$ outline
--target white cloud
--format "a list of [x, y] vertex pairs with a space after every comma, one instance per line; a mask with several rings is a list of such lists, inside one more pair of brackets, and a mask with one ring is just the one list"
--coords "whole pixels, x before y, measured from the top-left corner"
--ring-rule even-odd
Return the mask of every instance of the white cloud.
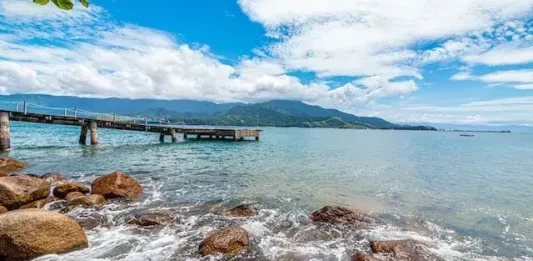
[[494, 66], [503, 65], [520, 64], [524, 64], [533, 62], [533, 46], [520, 47], [515, 44], [503, 44], [483, 53], [473, 55], [469, 55], [463, 58], [464, 61], [471, 64], [481, 64]]

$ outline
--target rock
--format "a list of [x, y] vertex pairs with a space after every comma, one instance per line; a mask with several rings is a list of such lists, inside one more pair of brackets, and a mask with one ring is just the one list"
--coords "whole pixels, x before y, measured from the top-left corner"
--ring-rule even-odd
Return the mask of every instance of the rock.
[[327, 223], [348, 225], [353, 226], [357, 228], [365, 228], [377, 223], [377, 220], [361, 212], [343, 207], [337, 206], [327, 206], [323, 208], [312, 213], [310, 219], [314, 222], [322, 222]]
[[7, 212], [8, 212], [8, 209], [5, 207], [0, 205], [0, 214]]
[[393, 241], [371, 241], [370, 245], [373, 252], [384, 256], [391, 257], [395, 260], [402, 261], [438, 261], [443, 260], [429, 253], [423, 245], [413, 240], [395, 240]]
[[352, 261], [380, 261], [380, 260], [369, 255], [367, 255], [361, 252], [358, 252], [352, 257]]
[[6, 177], [9, 175], [7, 173], [1, 172], [0, 173], [0, 177]]
[[53, 192], [54, 196], [55, 196], [62, 199], [65, 198], [66, 195], [71, 192], [80, 192], [86, 194], [90, 192], [89, 188], [81, 184], [73, 182], [66, 182], [59, 184], [54, 188]]
[[102, 215], [98, 213], [92, 212], [90, 214], [81, 216], [77, 215], [73, 217], [80, 226], [86, 230], [91, 230], [98, 227], [111, 227], [112, 223], [107, 219], [105, 215]]
[[134, 225], [142, 227], [165, 226], [170, 224], [176, 221], [176, 218], [166, 214], [155, 213], [151, 214], [150, 214], [138, 216], [131, 218], [127, 223], [127, 224]]
[[33, 208], [40, 209], [44, 208], [44, 206], [50, 202], [52, 201], [49, 199], [40, 199], [42, 200], [38, 200], [25, 205], [19, 208], [20, 209], [29, 209]]
[[249, 247], [249, 236], [246, 230], [242, 228], [238, 227], [231, 227], [217, 232], [213, 234], [204, 240], [201, 244], [199, 250], [200, 254], [205, 255], [222, 255], [228, 258], [230, 258], [244, 252], [247, 252]]
[[249, 217], [253, 216], [257, 214], [257, 210], [252, 207], [252, 205], [248, 205], [244, 204], [246, 205], [241, 205], [234, 208], [224, 213], [225, 216], [236, 217]]
[[50, 184], [47, 182], [41, 179], [23, 175], [24, 176], [8, 177], [4, 177], [0, 178], [0, 204], [11, 210], [16, 209], [24, 205], [32, 202], [38, 200], [47, 198], [50, 192]]
[[117, 171], [97, 179], [92, 183], [92, 193], [104, 195], [103, 196], [108, 199], [117, 198], [135, 198], [141, 196], [143, 192], [143, 188], [136, 180], [122, 172]]
[[26, 163], [12, 159], [6, 158], [0, 158], [0, 172], [9, 173], [19, 171], [25, 168], [27, 165]]
[[0, 215], [0, 246], [5, 246], [0, 248], [0, 259], [7, 261], [29, 260], [44, 255], [65, 253], [81, 249], [88, 246], [88, 241], [85, 232], [76, 221], [64, 215], [53, 212], [33, 209], [11, 211]]
[[65, 176], [62, 175], [58, 173], [47, 173], [41, 176], [40, 177], [40, 178], [45, 180], [51, 184], [55, 184], [66, 180]]
[[85, 194], [80, 192], [74, 191], [76, 192], [72, 192], [68, 193], [65, 197], [65, 200], [70, 201], [75, 198], [85, 196]]
[[86, 195], [75, 197], [71, 197], [67, 204], [70, 206], [83, 206], [87, 207], [103, 205], [107, 203], [107, 200], [102, 195], [96, 194], [92, 194], [90, 195]]

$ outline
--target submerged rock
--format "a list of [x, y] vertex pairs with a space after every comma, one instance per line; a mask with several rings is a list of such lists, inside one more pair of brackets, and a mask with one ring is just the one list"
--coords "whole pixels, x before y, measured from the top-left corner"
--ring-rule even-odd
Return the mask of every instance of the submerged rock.
[[0, 215], [0, 246], [5, 246], [0, 248], [0, 260], [11, 261], [29, 260], [43, 255], [64, 253], [81, 249], [87, 247], [88, 243], [86, 235], [84, 231], [76, 221], [64, 215], [58, 213], [34, 209], [27, 209], [23, 210], [16, 210]]
[[98, 206], [103, 205], [107, 203], [107, 201], [104, 196], [97, 194], [93, 194], [89, 195], [75, 196], [69, 197], [68, 204], [68, 206], [86, 206], [84, 207]]
[[0, 204], [11, 210], [16, 209], [24, 205], [32, 202], [38, 200], [47, 198], [50, 192], [50, 184], [42, 179], [23, 175], [24, 176], [4, 177], [0, 178]]
[[40, 199], [42, 200], [38, 200], [25, 205], [19, 208], [20, 209], [30, 209], [34, 208], [37, 209], [41, 209], [45, 207], [46, 205], [52, 201], [52, 199]]
[[66, 180], [65, 176], [61, 175], [63, 174], [55, 173], [47, 173], [41, 176], [40, 177], [40, 178], [45, 180], [51, 184], [55, 184]]
[[65, 196], [71, 192], [80, 192], [86, 194], [90, 192], [89, 188], [81, 184], [73, 182], [66, 182], [59, 184], [54, 188], [53, 192], [54, 196], [55, 196], [62, 199], [66, 197]]
[[98, 194], [102, 195], [108, 199], [117, 198], [135, 198], [141, 196], [143, 192], [143, 188], [135, 179], [120, 171], [117, 171], [102, 177], [96, 179], [92, 184], [92, 193]]
[[242, 205], [241, 205], [234, 208], [225, 212], [224, 213], [225, 216], [234, 217], [249, 217], [253, 216], [257, 214], [257, 210], [251, 205], [246, 204]]
[[249, 236], [247, 231], [242, 228], [238, 227], [231, 227], [217, 232], [206, 238], [201, 244], [199, 249], [199, 253], [203, 255], [222, 255], [229, 258], [248, 251], [249, 245]]
[[5, 207], [0, 205], [0, 214], [7, 212], [8, 212], [8, 209]]
[[432, 254], [427, 251], [425, 246], [413, 240], [395, 240], [393, 241], [371, 241], [370, 244], [372, 251], [382, 257], [388, 257], [393, 259], [391, 260], [406, 261], [441, 261], [442, 259]]
[[6, 158], [0, 158], [0, 172], [7, 173], [9, 173], [19, 171], [25, 168], [27, 165], [26, 163], [12, 159]]
[[327, 206], [323, 208], [312, 213], [310, 219], [314, 222], [322, 222], [327, 223], [348, 225], [353, 226], [357, 228], [366, 228], [379, 222], [372, 217], [362, 212], [338, 206]]
[[154, 214], [138, 215], [136, 216], [131, 218], [127, 223], [127, 224], [134, 225], [142, 227], [165, 226], [170, 224], [176, 222], [177, 218], [167, 214], [159, 213], [152, 213]]

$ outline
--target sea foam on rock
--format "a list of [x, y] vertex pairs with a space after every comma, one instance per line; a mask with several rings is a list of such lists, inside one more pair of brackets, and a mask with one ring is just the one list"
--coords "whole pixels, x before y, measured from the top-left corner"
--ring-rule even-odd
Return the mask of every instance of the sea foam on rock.
[[38, 200], [47, 198], [50, 192], [50, 184], [42, 179], [32, 177], [25, 175], [5, 177], [0, 178], [0, 204], [11, 210], [16, 209], [24, 205], [32, 202]]
[[231, 227], [219, 231], [211, 235], [204, 240], [201, 244], [199, 249], [199, 253], [203, 255], [222, 255], [226, 257], [226, 258], [230, 258], [242, 253], [249, 251], [249, 236], [248, 232], [244, 229], [239, 227]]
[[338, 206], [327, 206], [323, 208], [312, 213], [310, 220], [314, 222], [319, 222], [335, 224], [340, 224], [352, 226], [358, 228], [365, 228], [369, 227], [378, 223], [378, 220], [362, 212]]
[[105, 176], [100, 177], [93, 181], [92, 186], [92, 193], [97, 194], [102, 194], [106, 199], [121, 198], [136, 198], [142, 195], [143, 191], [142, 187], [135, 179], [120, 171], [117, 171], [112, 173]]
[[29, 260], [43, 255], [64, 253], [81, 249], [88, 246], [88, 241], [85, 232], [76, 221], [64, 215], [53, 212], [33, 209], [11, 211], [0, 215], [0, 247], [0, 260], [11, 261], [18, 261]]

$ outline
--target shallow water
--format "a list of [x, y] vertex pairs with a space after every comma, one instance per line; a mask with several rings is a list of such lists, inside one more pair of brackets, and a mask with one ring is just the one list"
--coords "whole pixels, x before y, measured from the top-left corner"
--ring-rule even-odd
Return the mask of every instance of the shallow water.
[[[277, 128], [266, 128], [259, 142], [230, 142], [188, 141], [175, 144], [158, 144], [158, 135], [152, 133], [99, 130], [101, 144], [95, 147], [77, 145], [79, 127], [12, 123], [11, 134], [13, 150], [6, 155], [31, 163], [27, 173], [60, 172], [75, 180], [90, 184], [97, 176], [117, 170], [124, 170], [140, 181], [145, 188], [145, 194], [141, 200], [126, 207], [122, 204], [111, 204], [97, 210], [78, 209], [68, 214], [79, 220], [98, 218], [111, 225], [89, 230], [90, 248], [60, 256], [44, 257], [38, 260], [194, 260], [201, 259], [196, 253], [199, 244], [204, 237], [216, 229], [232, 225], [242, 226], [252, 234], [252, 252], [244, 260], [347, 260], [354, 251], [368, 249], [367, 239], [400, 239], [411, 238], [425, 242], [433, 252], [448, 260], [487, 260], [503, 256], [527, 261], [533, 254], [533, 134], [478, 133], [474, 138], [459, 137], [459, 133], [357, 130]], [[356, 231], [341, 227], [310, 224], [307, 218], [312, 211], [327, 204], [339, 204], [373, 213], [388, 223], [375, 228]], [[145, 230], [122, 225], [124, 217], [132, 213], [153, 211], [176, 213], [181, 222], [163, 229]], [[261, 210], [258, 216], [248, 219], [233, 219], [220, 216], [221, 211], [243, 203], [255, 203]]]

